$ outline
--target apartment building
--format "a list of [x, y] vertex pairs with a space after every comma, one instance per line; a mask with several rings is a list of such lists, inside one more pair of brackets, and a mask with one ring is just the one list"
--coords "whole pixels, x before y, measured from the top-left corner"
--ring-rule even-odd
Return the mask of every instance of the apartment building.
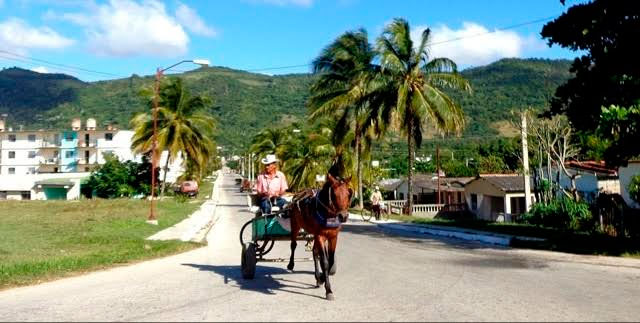
[[[109, 126], [99, 129], [95, 119], [89, 117], [83, 127], [81, 119], [72, 119], [71, 129], [62, 131], [46, 130], [15, 130], [6, 126], [4, 120], [0, 119], [0, 199], [40, 199], [61, 198], [73, 199], [79, 197], [80, 180], [89, 176], [92, 169], [98, 165], [105, 163], [105, 156], [110, 154], [116, 156], [122, 161], [130, 160], [141, 161], [141, 156], [133, 154], [130, 148], [134, 131], [122, 130]], [[175, 181], [184, 170], [182, 166], [182, 158], [170, 163], [167, 181]], [[164, 151], [161, 156], [160, 165], [164, 165], [168, 154]], [[165, 171], [161, 170], [161, 178]]]

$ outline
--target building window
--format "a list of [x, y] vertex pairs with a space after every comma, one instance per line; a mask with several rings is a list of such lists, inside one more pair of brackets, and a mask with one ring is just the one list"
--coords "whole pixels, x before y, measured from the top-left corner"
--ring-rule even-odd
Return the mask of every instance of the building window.
[[74, 156], [74, 151], [65, 151], [65, 158], [73, 158]]
[[105, 133], [105, 140], [108, 141], [112, 141], [113, 139], [113, 134], [111, 133]]
[[29, 170], [29, 174], [35, 174], [36, 172], [36, 168], [34, 167], [30, 167]]
[[68, 141], [73, 141], [74, 137], [73, 139], [73, 133], [66, 133], [65, 136], [65, 140]]
[[29, 134], [28, 137], [28, 141], [31, 142], [35, 142], [36, 140], [36, 135], [34, 134]]
[[54, 167], [54, 168], [53, 172], [56, 173], [58, 173], [58, 167]]
[[15, 151], [9, 151], [8, 154], [8, 158], [11, 159], [15, 159], [16, 153]]
[[472, 210], [476, 210], [477, 208], [477, 194], [471, 194], [471, 206]]
[[57, 150], [56, 149], [53, 153], [53, 157], [56, 158], [60, 157], [59, 156], [59, 151]]
[[28, 158], [32, 159], [36, 157], [36, 151], [29, 151], [28, 154]]
[[89, 172], [90, 171], [89, 167], [86, 167], [84, 168], [85, 172]]
[[7, 136], [9, 137], [8, 138], [9, 142], [16, 142], [16, 136], [17, 135], [11, 134]]
[[7, 198], [7, 192], [5, 191], [0, 191], [0, 200], [6, 200]]
[[15, 168], [11, 167], [12, 168], [8, 168], [8, 174], [15, 174]]
[[21, 196], [22, 200], [31, 200], [31, 192], [29, 191], [21, 191]]

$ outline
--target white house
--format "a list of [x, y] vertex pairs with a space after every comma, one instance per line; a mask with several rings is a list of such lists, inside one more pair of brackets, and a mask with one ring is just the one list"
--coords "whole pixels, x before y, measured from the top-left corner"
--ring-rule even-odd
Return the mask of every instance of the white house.
[[621, 194], [628, 206], [635, 208], [640, 208], [640, 204], [633, 200], [630, 196], [628, 189], [630, 183], [633, 176], [640, 175], [640, 160], [629, 160], [627, 167], [621, 167], [618, 169], [619, 177], [619, 183]]
[[[575, 181], [577, 191], [581, 198], [588, 202], [593, 202], [599, 193], [620, 194], [620, 187], [618, 173], [615, 169], [607, 167], [604, 162], [588, 161], [569, 161], [564, 165], [571, 176], [577, 175]], [[571, 179], [560, 169], [560, 185], [568, 190], [571, 189]]]
[[[524, 180], [522, 175], [516, 174], [481, 174], [466, 184], [464, 190], [468, 210], [475, 214], [476, 218], [492, 221], [511, 221], [516, 216], [525, 212], [525, 203]], [[533, 191], [528, 197], [532, 203], [535, 199]]]

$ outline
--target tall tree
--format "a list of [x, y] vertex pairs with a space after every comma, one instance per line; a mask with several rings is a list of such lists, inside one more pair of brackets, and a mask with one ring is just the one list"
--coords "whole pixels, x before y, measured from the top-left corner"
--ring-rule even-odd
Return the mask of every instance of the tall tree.
[[325, 48], [313, 62], [313, 71], [320, 76], [311, 88], [311, 97], [309, 101], [309, 106], [311, 110], [311, 121], [323, 116], [331, 115], [336, 117], [338, 121], [334, 130], [334, 136], [346, 139], [345, 132], [352, 128], [354, 134], [353, 143], [355, 153], [357, 189], [360, 207], [363, 207], [362, 194], [362, 168], [363, 136], [372, 124], [371, 120], [372, 116], [369, 110], [372, 97], [370, 95], [370, 83], [380, 69], [374, 62], [376, 54], [368, 40], [368, 36], [366, 30], [360, 30], [346, 32]]
[[[416, 47], [411, 38], [411, 31], [407, 20], [397, 18], [385, 27], [383, 34], [377, 39], [377, 49], [380, 55], [382, 73], [390, 79], [390, 85], [393, 89], [392, 96], [395, 102], [394, 113], [396, 123], [407, 136], [408, 150], [408, 211], [411, 215], [413, 203], [413, 188], [412, 181], [415, 156], [415, 149], [420, 147], [422, 141], [423, 129], [427, 124], [443, 132], [460, 132], [465, 124], [462, 108], [443, 92], [443, 87], [471, 92], [471, 87], [467, 80], [458, 74], [456, 64], [448, 58], [430, 58], [428, 52], [428, 46], [430, 39], [430, 29], [424, 29]], [[382, 115], [391, 116], [390, 112], [383, 112]]]
[[267, 128], [258, 133], [253, 138], [251, 147], [249, 148], [250, 152], [256, 153], [257, 155], [262, 156], [269, 154], [276, 154], [278, 158], [282, 158], [283, 153], [283, 149], [285, 149], [287, 143], [291, 138], [291, 129], [285, 128]]
[[[599, 124], [602, 107], [613, 105], [628, 107], [638, 103], [640, 98], [640, 62], [637, 58], [636, 46], [640, 35], [640, 1], [595, 0], [574, 5], [559, 17], [545, 25], [541, 32], [542, 37], [547, 39], [549, 46], [554, 44], [585, 53], [574, 61], [570, 70], [576, 75], [565, 84], [557, 88], [555, 97], [552, 101], [551, 112], [557, 114], [566, 113], [573, 126], [581, 131], [583, 135], [594, 133]], [[639, 138], [636, 136], [612, 142], [611, 150], [622, 153], [605, 154], [605, 158], [612, 164], [626, 163], [625, 158], [639, 153], [637, 142]]]
[[[168, 151], [168, 157], [165, 163], [165, 169], [161, 194], [164, 194], [166, 178], [169, 163], [174, 161], [181, 154], [184, 159], [188, 159], [195, 163], [199, 169], [206, 169], [207, 164], [216, 152], [216, 146], [213, 138], [215, 127], [215, 121], [213, 117], [202, 112], [211, 103], [208, 98], [201, 96], [191, 96], [180, 78], [174, 78], [160, 86], [157, 116], [157, 151]], [[150, 153], [153, 143], [153, 120], [151, 114], [147, 112], [143, 112], [134, 116], [131, 122], [134, 133], [132, 144], [132, 151], [145, 154]], [[149, 99], [149, 104], [152, 104], [153, 93], [147, 89], [141, 93]]]

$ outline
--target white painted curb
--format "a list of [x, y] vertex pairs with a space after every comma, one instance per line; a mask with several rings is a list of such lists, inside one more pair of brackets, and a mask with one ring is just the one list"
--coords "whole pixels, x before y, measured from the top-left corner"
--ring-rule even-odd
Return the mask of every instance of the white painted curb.
[[513, 237], [512, 236], [495, 234], [495, 235], [472, 233], [456, 231], [452, 230], [438, 229], [415, 225], [407, 225], [395, 223], [378, 223], [377, 226], [384, 229], [406, 231], [415, 233], [426, 234], [456, 238], [466, 240], [479, 241], [485, 243], [505, 246], [509, 246]]

